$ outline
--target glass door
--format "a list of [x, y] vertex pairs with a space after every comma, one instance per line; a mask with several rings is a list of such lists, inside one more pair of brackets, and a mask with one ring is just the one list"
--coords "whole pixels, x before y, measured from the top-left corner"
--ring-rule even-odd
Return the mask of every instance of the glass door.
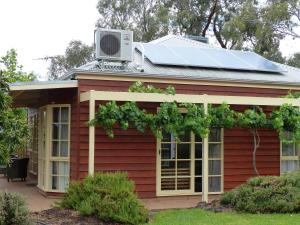
[[69, 162], [70, 130], [70, 108], [67, 106], [56, 106], [52, 107], [51, 114], [51, 130], [52, 128], [51, 136], [51, 140], [50, 147], [51, 151], [50, 156], [50, 189], [55, 190], [60, 192], [64, 192], [68, 186], [69, 180]]
[[[158, 140], [157, 183], [157, 191], [159, 195], [201, 194], [202, 190], [202, 183], [203, 165], [202, 161], [203, 149], [203, 143], [202, 138], [195, 135], [191, 132], [187, 132], [180, 138], [180, 142], [176, 141], [173, 135], [164, 133], [161, 141]], [[208, 174], [208, 180], [209, 192], [218, 194], [222, 192], [223, 188], [223, 129], [211, 129], [211, 130], [208, 140], [208, 154], [209, 152], [208, 165], [209, 169]]]
[[43, 190], [47, 192], [65, 192], [68, 186], [69, 182], [69, 159], [70, 137], [70, 105], [49, 105], [45, 107], [39, 109], [39, 139], [38, 162], [38, 187]]
[[163, 134], [163, 138], [161, 142], [160, 155], [160, 161], [161, 181], [160, 183], [161, 191], [166, 192], [170, 192], [187, 193], [191, 191], [192, 184], [191, 173], [192, 169], [191, 156], [192, 149], [191, 138], [191, 133], [187, 132], [184, 136], [180, 137], [181, 143], [175, 141], [173, 135], [167, 134]]

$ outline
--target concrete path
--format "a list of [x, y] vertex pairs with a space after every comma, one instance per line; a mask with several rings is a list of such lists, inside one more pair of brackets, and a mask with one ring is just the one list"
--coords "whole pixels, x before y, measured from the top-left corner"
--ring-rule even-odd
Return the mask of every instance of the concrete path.
[[51, 208], [54, 203], [58, 199], [44, 197], [41, 193], [40, 194], [37, 187], [31, 186], [26, 185], [26, 182], [16, 181], [11, 182], [7, 182], [6, 178], [3, 176], [0, 177], [0, 191], [2, 192], [6, 191], [7, 192], [15, 192], [20, 194], [24, 196], [28, 205], [29, 208], [31, 212], [40, 211]]
[[[33, 212], [40, 211], [52, 208], [55, 202], [59, 200], [59, 198], [44, 197], [39, 191], [37, 187], [31, 185], [27, 185], [26, 182], [15, 181], [13, 182], [7, 182], [6, 178], [0, 175], [0, 191], [16, 192], [24, 196], [28, 205], [29, 209]], [[142, 201], [149, 210], [163, 210], [168, 209], [187, 208], [191, 208], [196, 206], [201, 200], [201, 196], [184, 196], [166, 197], [162, 197], [146, 199], [142, 199]], [[210, 196], [210, 200], [214, 199], [219, 197], [216, 195]]]

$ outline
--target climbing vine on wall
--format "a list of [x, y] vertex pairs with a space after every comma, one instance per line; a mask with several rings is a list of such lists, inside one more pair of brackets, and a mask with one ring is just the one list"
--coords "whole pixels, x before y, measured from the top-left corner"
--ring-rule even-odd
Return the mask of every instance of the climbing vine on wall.
[[[252, 106], [243, 112], [238, 112], [232, 109], [228, 104], [224, 103], [220, 105], [209, 105], [207, 114], [204, 113], [204, 109], [202, 104], [183, 103], [171, 102], [164, 102], [160, 104], [156, 113], [149, 112], [145, 109], [141, 108], [136, 102], [126, 102], [122, 105], [112, 101], [105, 104], [100, 104], [94, 120], [89, 122], [90, 126], [100, 125], [105, 131], [109, 137], [114, 137], [113, 130], [117, 124], [121, 129], [136, 128], [139, 132], [144, 132], [149, 128], [156, 137], [161, 138], [163, 129], [167, 133], [171, 133], [178, 138], [184, 132], [189, 130], [202, 137], [206, 137], [211, 127], [226, 128], [241, 127], [246, 128], [256, 133], [258, 128], [268, 128], [276, 130], [283, 141], [295, 141], [300, 140], [300, 109], [289, 104], [285, 104], [276, 108], [268, 115], [264, 113], [263, 109], [257, 106]], [[156, 88], [151, 85], [145, 85], [141, 82], [135, 82], [128, 90], [132, 92], [147, 93], [161, 93], [174, 95], [176, 92], [174, 88], [169, 86], [165, 89]]]
[[[171, 102], [164, 102], [159, 105], [156, 113], [152, 113], [142, 108], [135, 102], [126, 102], [123, 104], [117, 104], [114, 100], [105, 104], [100, 104], [94, 120], [88, 122], [90, 126], [100, 125], [105, 131], [109, 137], [114, 137], [114, 129], [117, 125], [122, 129], [134, 128], [141, 132], [145, 132], [148, 128], [158, 138], [162, 139], [162, 131], [173, 135], [179, 141], [179, 137], [187, 131], [191, 131], [196, 135], [203, 137], [207, 137], [211, 128], [229, 128], [238, 127], [248, 129], [251, 133], [253, 137], [253, 167], [256, 174], [259, 175], [256, 165], [256, 152], [260, 145], [260, 138], [258, 130], [261, 128], [275, 129], [279, 134], [280, 139], [284, 142], [294, 142], [300, 140], [300, 113], [299, 108], [289, 104], [284, 104], [276, 108], [268, 115], [258, 106], [251, 106], [243, 112], [238, 112], [232, 109], [229, 105], [225, 103], [218, 105], [209, 105], [207, 114], [202, 104], [183, 103]], [[145, 85], [141, 82], [136, 82], [129, 88], [129, 92], [148, 93], [157, 93], [171, 95], [176, 94], [175, 87], [169, 86], [165, 89], [157, 88], [151, 85]], [[285, 97], [290, 98], [299, 98], [300, 94], [291, 92]]]

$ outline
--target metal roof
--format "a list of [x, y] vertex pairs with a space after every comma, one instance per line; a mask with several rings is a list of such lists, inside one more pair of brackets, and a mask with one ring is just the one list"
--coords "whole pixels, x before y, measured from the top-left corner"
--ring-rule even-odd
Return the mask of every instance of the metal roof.
[[42, 81], [22, 82], [18, 82], [12, 83], [9, 85], [10, 91], [17, 91], [30, 90], [49, 89], [66, 88], [70, 88], [77, 87], [78, 85], [78, 81], [76, 80], [55, 80], [51, 81]]
[[[125, 76], [146, 77], [151, 78], [174, 79], [199, 80], [217, 81], [250, 83], [265, 84], [279, 84], [295, 86], [295, 85], [300, 86], [300, 69], [277, 63], [275, 63], [283, 72], [279, 73], [273, 72], [251, 71], [232, 70], [217, 68], [209, 68], [189, 67], [165, 65], [156, 65], [146, 58], [143, 67], [143, 72], [141, 72], [141, 63], [142, 61], [140, 52], [136, 50], [134, 53], [134, 59], [125, 70], [117, 66], [113, 66], [99, 67], [99, 63], [95, 61], [80, 67], [65, 75], [62, 79], [70, 79], [74, 74], [79, 73], [83, 74], [86, 72], [102, 75], [112, 76], [116, 75], [121, 76]], [[218, 48], [208, 44], [173, 35], [169, 35], [162, 38], [149, 42], [150, 44], [177, 45], [186, 46], [190, 47], [194, 46], [198, 48]], [[142, 43], [134, 43], [137, 45], [144, 44]]]

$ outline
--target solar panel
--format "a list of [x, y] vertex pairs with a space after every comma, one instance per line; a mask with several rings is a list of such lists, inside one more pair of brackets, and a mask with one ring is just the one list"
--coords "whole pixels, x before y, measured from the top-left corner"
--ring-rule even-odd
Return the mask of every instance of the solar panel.
[[[245, 51], [229, 50], [217, 48], [207, 48], [194, 46], [172, 45], [155, 44], [151, 43], [143, 44], [144, 48], [144, 54], [153, 64], [160, 65], [186, 66], [193, 67], [210, 68], [214, 68], [236, 70], [258, 71], [271, 72], [283, 72], [283, 69], [272, 62], [253, 52]], [[141, 52], [140, 46], [135, 47]]]

